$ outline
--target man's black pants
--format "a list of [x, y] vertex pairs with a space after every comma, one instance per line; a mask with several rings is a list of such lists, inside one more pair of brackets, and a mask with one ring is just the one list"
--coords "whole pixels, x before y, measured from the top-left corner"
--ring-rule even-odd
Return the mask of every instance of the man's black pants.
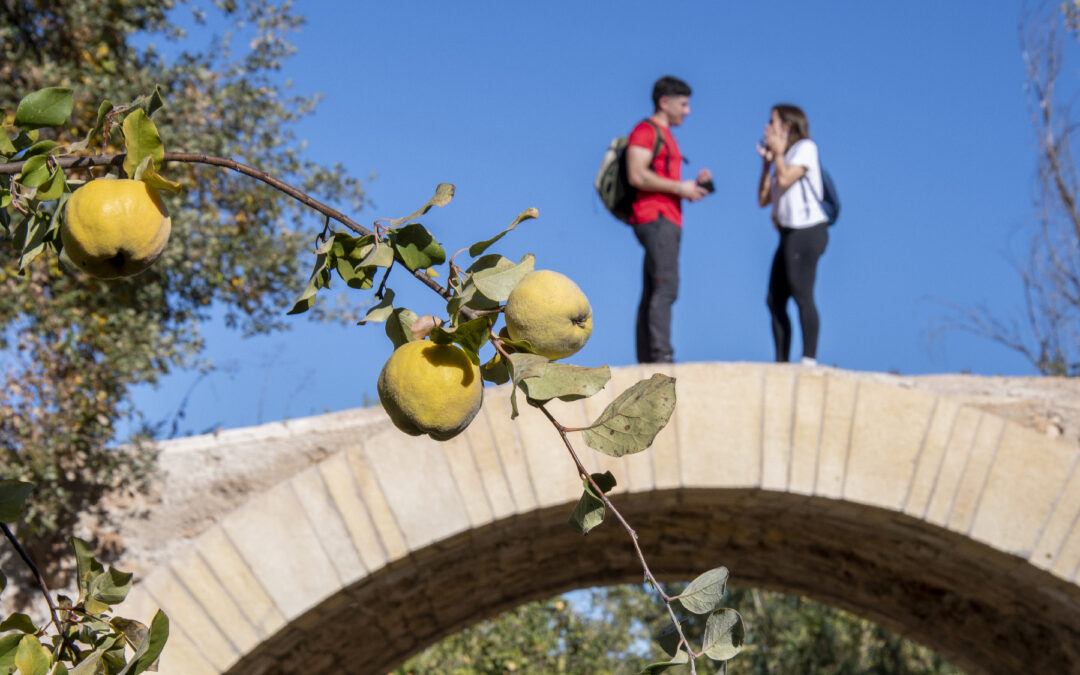
[[682, 228], [663, 216], [652, 222], [633, 226], [634, 232], [645, 251], [643, 270], [642, 293], [637, 315], [636, 330], [637, 359], [641, 363], [673, 362], [673, 349], [671, 343], [671, 326], [672, 306], [677, 298], [679, 278], [678, 259]]

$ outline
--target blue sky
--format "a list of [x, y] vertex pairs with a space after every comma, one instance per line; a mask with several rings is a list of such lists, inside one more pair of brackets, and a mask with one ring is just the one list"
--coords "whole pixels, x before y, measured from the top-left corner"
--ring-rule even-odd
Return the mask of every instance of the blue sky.
[[[989, 341], [954, 330], [931, 340], [932, 322], [950, 315], [938, 300], [967, 305], [983, 302], [1005, 316], [1020, 317], [1023, 296], [1008, 255], [1022, 253], [1034, 214], [1035, 146], [1028, 116], [1017, 30], [1021, 1], [907, 2], [555, 2], [549, 3], [299, 2], [308, 23], [293, 38], [299, 50], [281, 74], [299, 92], [325, 95], [317, 113], [298, 128], [312, 158], [325, 163], [341, 161], [354, 176], [376, 175], [366, 188], [375, 207], [354, 216], [360, 223], [405, 215], [424, 202], [440, 181], [457, 185], [455, 201], [421, 220], [451, 252], [499, 232], [523, 209], [536, 206], [541, 214], [498, 243], [496, 251], [514, 259], [533, 251], [538, 265], [572, 276], [593, 302], [595, 334], [573, 362], [585, 365], [633, 363], [633, 319], [640, 291], [641, 250], [629, 229], [604, 212], [591, 185], [607, 143], [651, 113], [650, 88], [657, 77], [673, 73], [692, 85], [691, 114], [675, 133], [694, 175], [701, 166], [712, 169], [718, 191], [701, 203], [685, 205], [681, 287], [673, 324], [676, 361], [770, 361], [773, 349], [764, 297], [776, 235], [754, 197], [761, 162], [753, 149], [774, 102], [794, 102], [806, 110], [825, 165], [836, 181], [844, 208], [819, 267], [817, 295], [822, 322], [818, 361], [846, 369], [921, 373], [1035, 374], [1025, 359]], [[374, 397], [377, 374], [392, 348], [380, 326], [326, 326], [298, 318], [290, 333], [246, 340], [216, 324], [206, 328], [208, 354], [222, 370], [204, 378], [181, 372], [137, 393], [136, 403], [152, 420], [170, 416], [189, 392], [181, 431], [197, 433], [361, 406]], [[398, 274], [398, 300], [421, 313], [444, 314], [436, 295]], [[353, 303], [367, 302], [370, 296], [352, 291]], [[311, 218], [313, 237], [322, 224]]]

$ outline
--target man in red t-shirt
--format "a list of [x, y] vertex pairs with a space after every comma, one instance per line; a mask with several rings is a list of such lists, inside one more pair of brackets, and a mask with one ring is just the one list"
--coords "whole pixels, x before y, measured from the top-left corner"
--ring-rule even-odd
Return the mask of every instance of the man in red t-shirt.
[[[674, 361], [671, 341], [671, 308], [677, 297], [678, 285], [678, 259], [682, 223], [681, 200], [698, 201], [710, 192], [703, 185], [711, 185], [711, 174], [708, 169], [701, 169], [696, 180], [681, 180], [682, 157], [670, 127], [679, 126], [689, 111], [690, 86], [677, 78], [666, 76], [656, 82], [653, 89], [654, 114], [637, 125], [629, 136], [626, 157], [628, 181], [637, 191], [630, 218], [635, 234], [645, 249], [642, 295], [637, 314], [636, 331], [637, 358], [640, 363], [661, 363]], [[653, 153], [657, 132], [661, 134], [662, 142], [654, 160]]]

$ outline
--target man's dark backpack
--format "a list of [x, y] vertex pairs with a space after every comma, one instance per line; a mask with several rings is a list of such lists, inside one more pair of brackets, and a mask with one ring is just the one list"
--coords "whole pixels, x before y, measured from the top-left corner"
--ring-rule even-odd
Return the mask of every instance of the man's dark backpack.
[[[606, 209], [621, 221], [628, 224], [637, 190], [629, 184], [627, 173], [626, 158], [627, 136], [620, 136], [612, 140], [604, 156], [595, 180], [594, 185]], [[657, 125], [651, 120], [644, 120], [654, 127], [656, 134], [650, 167], [655, 160], [663, 143], [662, 133]]]

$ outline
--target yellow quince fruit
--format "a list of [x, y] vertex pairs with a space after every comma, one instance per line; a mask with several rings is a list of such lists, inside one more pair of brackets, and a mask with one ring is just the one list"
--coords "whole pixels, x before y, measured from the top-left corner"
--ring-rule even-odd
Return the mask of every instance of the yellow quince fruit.
[[466, 428], [479, 411], [482, 401], [483, 386], [478, 366], [472, 363], [464, 351], [455, 345], [434, 343], [427, 340], [407, 342], [395, 350], [385, 364], [378, 379], [377, 390], [381, 403], [396, 427], [410, 435], [428, 434], [433, 439], [443, 441], [454, 437]]
[[528, 342], [536, 353], [553, 360], [568, 357], [581, 349], [590, 337], [592, 330], [592, 311], [588, 299], [575, 282], [563, 274], [549, 270], [537, 270], [526, 274], [510, 293], [504, 308], [507, 331], [511, 340]]
[[96, 278], [112, 279], [132, 276], [145, 270], [155, 262], [163, 251], [171, 232], [171, 220], [165, 205], [156, 189], [141, 181], [126, 179], [96, 179], [75, 190], [68, 201], [60, 232], [62, 240], [64, 257], [69, 264]]

